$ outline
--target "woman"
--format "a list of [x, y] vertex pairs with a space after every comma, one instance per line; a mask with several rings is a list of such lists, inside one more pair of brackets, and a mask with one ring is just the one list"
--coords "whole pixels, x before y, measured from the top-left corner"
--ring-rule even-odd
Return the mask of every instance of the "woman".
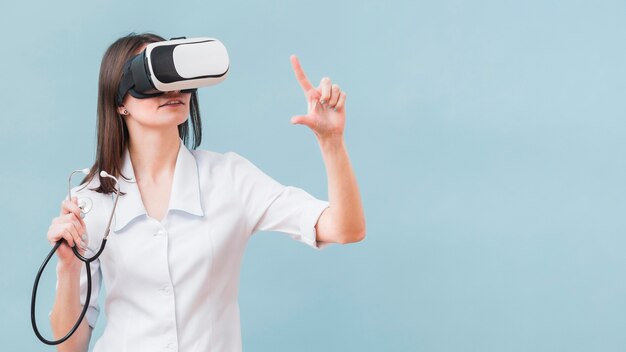
[[[143, 50], [148, 43], [165, 40], [151, 33], [120, 38], [109, 47], [103, 58], [99, 75], [97, 157], [90, 173], [73, 192], [77, 197], [63, 201], [60, 216], [54, 219], [47, 235], [50, 242], [67, 241], [58, 249], [57, 294], [51, 317], [52, 328], [56, 338], [63, 336], [73, 325], [84, 304], [89, 304], [87, 315], [74, 335], [58, 347], [58, 351], [86, 351], [99, 313], [98, 298], [101, 281], [106, 283], [105, 309], [107, 314], [107, 325], [94, 350], [98, 352], [121, 351], [241, 351], [239, 312], [237, 301], [240, 264], [247, 241], [254, 232], [261, 230], [280, 231], [317, 249], [330, 243], [350, 243], [362, 240], [365, 235], [365, 222], [359, 193], [343, 140], [346, 95], [326, 77], [316, 89], [309, 82], [295, 56], [291, 56], [291, 63], [309, 105], [308, 114], [293, 117], [291, 123], [307, 125], [316, 134], [327, 170], [329, 202], [318, 200], [299, 188], [283, 186], [267, 176], [246, 159], [234, 153], [223, 154], [195, 149], [201, 143], [201, 126], [196, 93], [168, 92], [160, 96], [142, 99], [128, 95], [116, 97], [125, 62]], [[101, 169], [119, 178], [121, 194], [107, 246], [102, 255], [92, 263], [93, 292], [90, 302], [85, 302], [86, 273], [81, 262], [72, 254], [71, 247], [76, 245], [90, 257], [98, 250], [113, 203], [115, 185], [113, 180], [98, 176]], [[81, 218], [76, 198], [91, 198], [94, 209]], [[193, 136], [193, 150], [186, 148], [191, 129]]]

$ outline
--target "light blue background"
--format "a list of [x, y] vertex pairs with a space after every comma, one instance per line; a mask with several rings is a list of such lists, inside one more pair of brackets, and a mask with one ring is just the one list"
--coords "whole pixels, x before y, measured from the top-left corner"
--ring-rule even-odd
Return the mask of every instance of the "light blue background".
[[[326, 198], [326, 174], [314, 136], [305, 127], [289, 125], [291, 116], [305, 112], [306, 102], [290, 68], [289, 54], [296, 53], [315, 86], [325, 74], [348, 92], [346, 142], [359, 181], [367, 217], [368, 233], [365, 242], [315, 251], [280, 234], [262, 233], [252, 238], [244, 259], [240, 296], [243, 342], [245, 351], [624, 351], [626, 347], [626, 231], [625, 200], [626, 4], [622, 1], [443, 1], [266, 1], [260, 2], [148, 1], [3, 2], [0, 26], [2, 41], [0, 99], [2, 114], [0, 162], [3, 242], [0, 251], [2, 289], [0, 331], [3, 351], [49, 351], [33, 335], [29, 319], [30, 292], [36, 270], [50, 247], [44, 237], [66, 191], [66, 177], [71, 169], [90, 166], [94, 156], [97, 80], [101, 56], [109, 43], [131, 31], [154, 31], [164, 36], [213, 36], [225, 42], [231, 57], [231, 74], [223, 84], [199, 92], [205, 137], [201, 149], [239, 152], [281, 183], [298, 186], [321, 198]], [[54, 273], [51, 269], [42, 283], [38, 315], [39, 324], [45, 327], [54, 292]], [[96, 337], [105, 323], [100, 319]]]

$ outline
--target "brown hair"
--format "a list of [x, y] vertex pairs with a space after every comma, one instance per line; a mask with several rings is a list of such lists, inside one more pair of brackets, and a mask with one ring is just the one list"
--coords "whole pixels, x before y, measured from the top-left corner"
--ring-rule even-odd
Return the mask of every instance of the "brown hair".
[[[114, 176], [119, 175], [127, 179], [126, 175], [121, 175], [122, 164], [124, 152], [128, 145], [129, 137], [128, 130], [123, 119], [117, 109], [116, 98], [124, 65], [143, 45], [166, 40], [160, 36], [150, 33], [137, 34], [131, 33], [124, 37], [120, 38], [110, 45], [103, 56], [100, 69], [98, 88], [97, 114], [98, 118], [96, 159], [88, 175], [82, 180], [81, 184], [91, 181], [97, 175], [100, 179], [100, 186], [91, 190], [101, 193], [108, 194], [116, 191], [115, 183], [111, 178], [99, 176], [99, 171], [103, 170]], [[193, 92], [191, 96], [190, 107], [190, 118], [178, 126], [179, 135], [188, 148], [195, 149], [201, 144], [202, 132], [197, 93]], [[189, 132], [189, 124], [192, 124], [193, 146], [188, 146]]]

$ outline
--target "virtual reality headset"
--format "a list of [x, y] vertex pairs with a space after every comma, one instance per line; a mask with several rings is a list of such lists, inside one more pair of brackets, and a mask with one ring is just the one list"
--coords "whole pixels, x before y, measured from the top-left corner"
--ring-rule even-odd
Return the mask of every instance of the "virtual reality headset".
[[117, 105], [121, 106], [126, 93], [136, 98], [142, 99], [159, 96], [169, 91], [195, 92], [198, 88], [217, 84], [225, 80], [229, 67], [229, 58], [225, 47], [219, 40], [212, 38], [188, 38], [183, 37], [159, 42], [151, 43], [139, 54], [128, 60], [125, 65], [117, 96]]

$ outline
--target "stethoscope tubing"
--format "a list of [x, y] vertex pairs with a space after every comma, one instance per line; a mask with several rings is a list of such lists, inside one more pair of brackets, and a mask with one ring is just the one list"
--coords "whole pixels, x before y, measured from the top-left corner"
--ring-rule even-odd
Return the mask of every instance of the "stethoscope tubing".
[[79, 253], [76, 244], [72, 249], [76, 257], [85, 263], [87, 278], [87, 295], [81, 312], [75, 324], [65, 336], [57, 340], [48, 340], [41, 334], [37, 326], [35, 315], [37, 290], [41, 276], [48, 263], [56, 251], [64, 240], [57, 241], [52, 249], [44, 260], [37, 273], [33, 287], [31, 302], [31, 323], [34, 331], [39, 340], [48, 345], [55, 345], [63, 343], [73, 335], [80, 325], [88, 309], [92, 290], [92, 284], [90, 263], [98, 258], [103, 251], [106, 245], [107, 239], [103, 239], [98, 253], [90, 258], [86, 258]]

